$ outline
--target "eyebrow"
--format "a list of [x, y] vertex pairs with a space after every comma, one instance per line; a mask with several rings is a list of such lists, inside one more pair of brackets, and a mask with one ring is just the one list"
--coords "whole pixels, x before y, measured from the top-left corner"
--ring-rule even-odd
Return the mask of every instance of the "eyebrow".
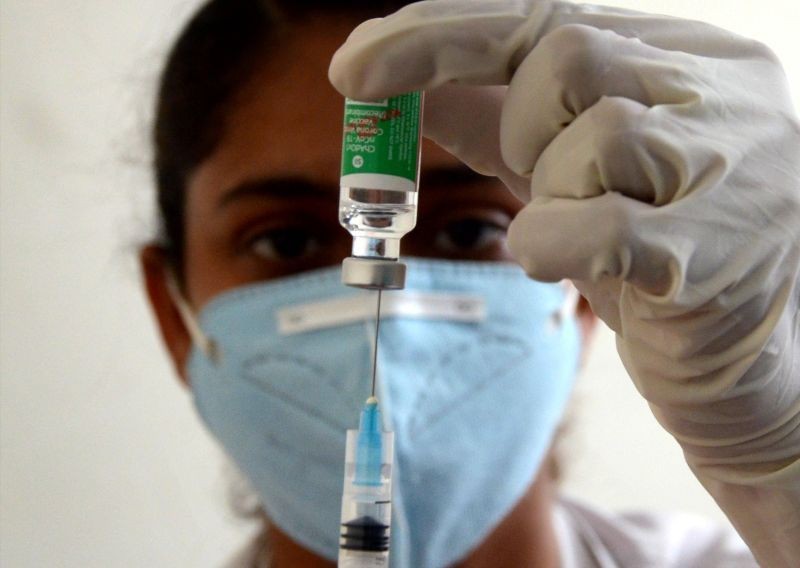
[[[286, 177], [264, 178], [244, 182], [225, 192], [217, 202], [217, 208], [224, 208], [232, 203], [243, 199], [256, 197], [263, 198], [291, 199], [298, 198], [322, 198], [329, 199], [333, 196], [338, 196], [338, 188], [298, 176], [288, 176]], [[448, 166], [438, 166], [421, 170], [420, 179], [420, 187], [427, 188], [450, 187], [461, 185], [491, 181], [493, 178], [477, 173], [463, 164]]]
[[286, 177], [265, 178], [243, 182], [224, 193], [217, 202], [217, 208], [223, 208], [242, 199], [258, 197], [265, 198], [291, 199], [296, 198], [325, 198], [329, 199], [339, 193], [331, 186], [312, 181], [306, 178], [290, 176]]

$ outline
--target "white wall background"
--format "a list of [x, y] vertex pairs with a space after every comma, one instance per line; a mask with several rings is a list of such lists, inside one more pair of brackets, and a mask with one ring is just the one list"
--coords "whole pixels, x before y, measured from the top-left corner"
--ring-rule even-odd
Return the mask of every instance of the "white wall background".
[[[197, 2], [176, 0], [3, 0], [0, 10], [1, 155], [0, 172], [0, 565], [7, 567], [62, 566], [216, 566], [251, 530], [247, 523], [235, 519], [226, 506], [226, 473], [219, 455], [195, 417], [188, 396], [174, 381], [143, 299], [134, 260], [135, 246], [150, 235], [151, 186], [146, 164], [147, 123], [154, 79], [168, 41]], [[722, 516], [688, 473], [676, 444], [660, 431], [619, 366], [609, 331], [601, 331], [581, 383], [567, 490], [604, 506], [690, 510], [716, 519]], [[714, 1], [625, 0], [615, 5], [707, 20], [770, 44], [784, 60], [796, 100], [800, 102], [800, 58], [796, 54], [800, 9], [794, 0]]]

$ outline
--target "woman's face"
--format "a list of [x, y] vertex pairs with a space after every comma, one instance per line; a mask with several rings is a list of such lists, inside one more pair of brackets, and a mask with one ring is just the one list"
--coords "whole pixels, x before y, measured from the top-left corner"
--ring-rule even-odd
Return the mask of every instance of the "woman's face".
[[[352, 23], [322, 18], [291, 29], [269, 53], [265, 61], [229, 105], [224, 133], [212, 154], [200, 164], [188, 182], [185, 205], [185, 253], [182, 267], [187, 298], [196, 311], [224, 290], [339, 263], [350, 254], [352, 238], [338, 223], [339, 174], [344, 100], [327, 81], [327, 69], [331, 56], [353, 27]], [[417, 227], [402, 239], [401, 255], [464, 260], [511, 261], [505, 242], [506, 228], [522, 205], [499, 181], [474, 173], [437, 146], [424, 141]], [[184, 363], [192, 344], [167, 289], [168, 264], [162, 251], [154, 246], [143, 249], [141, 256], [147, 290], [165, 342], [179, 375], [187, 382]], [[585, 334], [591, 328], [588, 317], [583, 326]]]
[[[196, 312], [225, 290], [339, 263], [350, 254], [352, 238], [338, 223], [339, 174], [344, 100], [327, 82], [328, 62], [353, 25], [321, 20], [290, 30], [294, 34], [273, 51], [229, 106], [224, 134], [211, 155], [198, 166], [188, 183], [185, 205], [183, 276], [184, 293]], [[522, 205], [498, 180], [477, 175], [432, 143], [424, 143], [417, 228], [402, 239], [402, 255], [462, 260], [511, 261], [505, 242], [506, 229]], [[178, 374], [187, 385], [186, 362], [192, 343], [167, 286], [170, 268], [165, 253], [155, 245], [144, 249], [141, 256], [149, 297]]]
[[[352, 238], [338, 223], [339, 178], [344, 100], [327, 81], [327, 68], [331, 55], [343, 41], [350, 26], [333, 26], [328, 22], [317, 22], [306, 25], [261, 67], [232, 104], [225, 134], [212, 155], [199, 167], [189, 183], [186, 205], [185, 270], [188, 297], [197, 309], [228, 288], [339, 263], [350, 253]], [[504, 233], [521, 204], [497, 181], [475, 174], [432, 143], [424, 143], [417, 228], [401, 240], [402, 255], [456, 259], [509, 260]]]

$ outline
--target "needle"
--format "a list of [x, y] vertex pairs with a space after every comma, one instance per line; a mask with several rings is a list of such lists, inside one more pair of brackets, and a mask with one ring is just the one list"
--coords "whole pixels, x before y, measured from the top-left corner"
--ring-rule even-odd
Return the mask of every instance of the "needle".
[[375, 397], [376, 378], [377, 364], [378, 342], [380, 322], [381, 300], [382, 290], [378, 288], [376, 322], [374, 346], [373, 352], [372, 381], [371, 396]]

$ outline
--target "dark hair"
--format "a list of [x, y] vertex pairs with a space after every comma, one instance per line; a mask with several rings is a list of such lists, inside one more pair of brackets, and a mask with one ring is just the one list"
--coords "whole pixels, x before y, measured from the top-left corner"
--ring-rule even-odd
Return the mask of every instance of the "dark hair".
[[282, 28], [312, 14], [325, 14], [352, 17], [354, 21], [388, 13], [410, 2], [398, 0], [352, 0], [341, 2], [317, 0], [211, 0], [200, 9], [184, 28], [169, 55], [161, 77], [157, 98], [153, 138], [155, 151], [154, 162], [160, 225], [160, 239], [175, 270], [181, 277], [184, 248], [184, 206], [187, 181], [200, 163], [212, 153], [223, 134], [228, 104], [269, 54], [270, 47], [280, 40], [279, 33]]

